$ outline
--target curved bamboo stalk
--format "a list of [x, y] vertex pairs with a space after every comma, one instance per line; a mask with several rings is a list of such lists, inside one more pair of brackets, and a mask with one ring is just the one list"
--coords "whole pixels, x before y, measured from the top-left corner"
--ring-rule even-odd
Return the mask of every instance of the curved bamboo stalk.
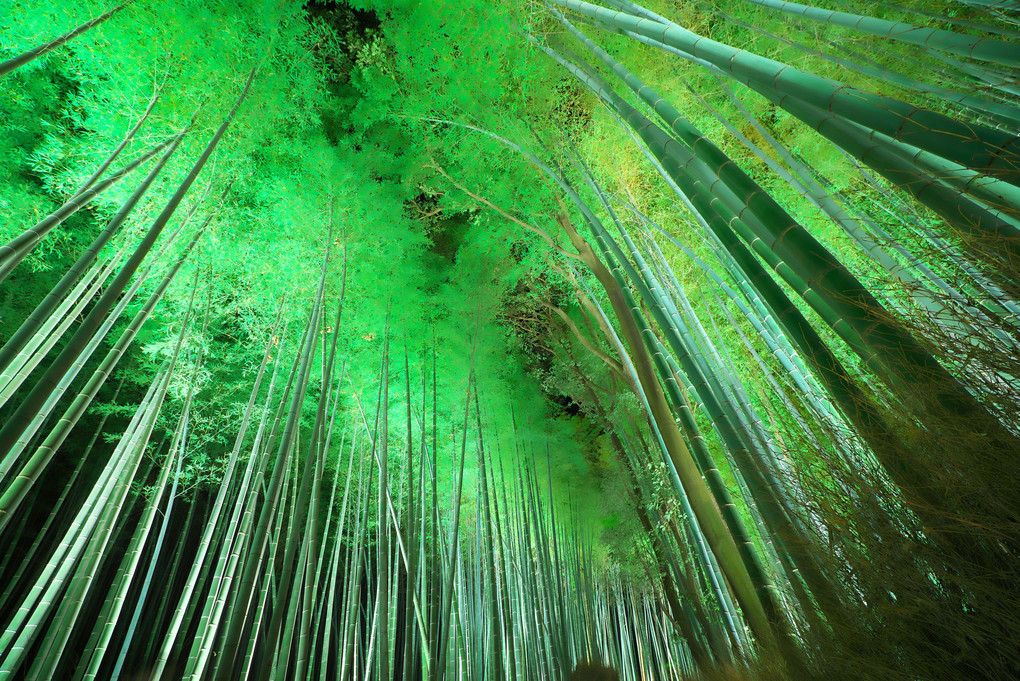
[[838, 11], [833, 11], [782, 0], [744, 0], [747, 2], [829, 25], [842, 27], [919, 46], [926, 50], [944, 51], [979, 60], [1015, 67], [1020, 66], [1020, 45], [1003, 41], [944, 30], [920, 27], [901, 22], [896, 22]]
[[5, 75], [41, 56], [61, 46], [108, 19], [134, 2], [134, 0], [130, 0], [105, 12], [97, 17], [46, 43], [0, 63], [0, 77]]

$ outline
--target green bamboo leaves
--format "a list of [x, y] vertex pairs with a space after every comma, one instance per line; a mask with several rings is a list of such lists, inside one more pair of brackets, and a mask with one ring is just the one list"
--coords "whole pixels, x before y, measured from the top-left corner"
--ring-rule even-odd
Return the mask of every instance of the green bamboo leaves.
[[109, 10], [56, 38], [33, 49], [0, 63], [0, 77], [8, 73], [57, 48], [74, 39], [83, 33], [102, 23], [131, 4], [135, 0], [128, 1]]
[[[569, 679], [575, 667], [607, 665], [627, 680], [770, 674], [769, 678], [1011, 678], [1020, 673], [1020, 654], [1001, 645], [1017, 625], [1020, 542], [1014, 484], [1018, 471], [1020, 200], [1012, 1], [967, 0], [951, 18], [912, 6], [848, 4], [839, 11], [778, 0], [727, 4], [740, 20], [706, 2], [657, 13], [627, 0], [555, 0], [559, 11], [532, 3], [311, 3], [289, 0], [259, 7], [155, 1], [116, 8], [0, 67], [14, 84], [0, 165], [0, 208], [18, 217], [0, 257], [0, 545], [0, 678], [377, 681]], [[102, 30], [33, 68], [10, 72], [111, 18]], [[851, 30], [869, 48], [832, 44]], [[128, 180], [121, 207], [103, 202]], [[785, 33], [794, 17], [817, 33]], [[240, 82], [259, 50], [263, 66]]]
[[796, 116], [806, 119], [811, 117], [802, 107], [810, 106], [886, 135], [892, 138], [1010, 182], [1015, 182], [1020, 166], [1017, 161], [1015, 136], [985, 127], [961, 122], [936, 112], [913, 106], [886, 96], [871, 94], [804, 72], [785, 64], [722, 44], [671, 23], [665, 24], [577, 0], [555, 0], [558, 4], [610, 26], [646, 37], [708, 63], [766, 96], [773, 96], [778, 103]]

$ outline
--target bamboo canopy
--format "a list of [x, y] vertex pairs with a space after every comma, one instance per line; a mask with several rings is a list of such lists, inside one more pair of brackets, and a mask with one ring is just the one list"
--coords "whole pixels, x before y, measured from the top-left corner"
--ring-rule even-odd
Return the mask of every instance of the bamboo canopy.
[[1020, 590], [1020, 84], [1020, 4], [1012, 0], [849, 0], [543, 1], [263, 0], [247, 3], [24, 1], [0, 11], [0, 601], [0, 680], [369, 680], [373, 681], [1002, 680], [1020, 678]]

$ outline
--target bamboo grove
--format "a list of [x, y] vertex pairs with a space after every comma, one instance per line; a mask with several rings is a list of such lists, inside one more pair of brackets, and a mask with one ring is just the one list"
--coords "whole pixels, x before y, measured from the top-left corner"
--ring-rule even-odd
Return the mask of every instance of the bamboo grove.
[[716, 0], [512, 0], [417, 3], [410, 0], [0, 2], [0, 679], [377, 680], [1014, 679], [1020, 676], [1020, 212], [1020, 4], [1012, 0], [850, 1]]

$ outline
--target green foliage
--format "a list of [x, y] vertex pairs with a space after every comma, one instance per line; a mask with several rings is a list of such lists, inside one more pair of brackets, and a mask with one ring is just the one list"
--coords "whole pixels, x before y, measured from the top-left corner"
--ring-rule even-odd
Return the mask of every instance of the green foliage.
[[[679, 565], [694, 565], [698, 541], [614, 338], [620, 320], [601, 321], [593, 309], [612, 310], [604, 288], [575, 258], [557, 218], [568, 217], [594, 245], [578, 210], [562, 205], [560, 185], [495, 134], [548, 162], [590, 207], [600, 200], [565, 150], [577, 150], [637, 241], [650, 244], [654, 231], [622, 205], [628, 200], [676, 241], [655, 238], [690, 308], [680, 314], [705, 328], [692, 347], [742, 417], [762, 423], [760, 450], [773, 456], [802, 521], [861, 566], [887, 539], [871, 532], [873, 517], [904, 513], [903, 533], [916, 532], [901, 500], [887, 493], [888, 478], [855, 433], [794, 386], [777, 351], [742, 312], [751, 301], [723, 296], [691, 253], [733, 290], [746, 284], [647, 162], [641, 149], [587, 90], [527, 41], [529, 32], [562, 49], [580, 51], [540, 3], [511, 0], [412, 0], [143, 1], [60, 49], [0, 79], [0, 242], [6, 242], [53, 211], [80, 187], [158, 96], [152, 114], [114, 168], [190, 125], [180, 149], [102, 257], [134, 245], [179, 184], [255, 69], [253, 88], [220, 146], [156, 247], [166, 247], [123, 318], [136, 312], [201, 223], [209, 228], [117, 371], [127, 390], [114, 404], [107, 387], [88, 418], [111, 418], [99, 447], [111, 450], [141, 395], [183, 342], [156, 430], [167, 446], [187, 407], [189, 430], [180, 483], [182, 497], [203, 501], [215, 496], [264, 351], [279, 371], [276, 400], [296, 357], [324, 267], [324, 303], [297, 440], [307, 447], [322, 391], [335, 391], [337, 423], [325, 465], [328, 478], [369, 456], [346, 438], [372, 434], [381, 385], [389, 383], [387, 459], [395, 471], [434, 455], [442, 509], [476, 522], [479, 447], [492, 466], [535, 473], [541, 502], [600, 538], [594, 550], [599, 569], [642, 592], [659, 593], [668, 562], [635, 511], [650, 511]], [[915, 299], [809, 200], [728, 132], [721, 116], [785, 169], [794, 172], [711, 73], [622, 36], [579, 25], [633, 72], [640, 74], [902, 318], [920, 309]], [[841, 29], [793, 19], [740, 0], [681, 3], [662, 1], [648, 7], [715, 39], [823, 76], [971, 120], [961, 106], [849, 66], [840, 46], [870, 55], [877, 71], [896, 69], [928, 83], [948, 71], [956, 88], [972, 81], [931, 55]], [[834, 145], [747, 87], [730, 83], [734, 96], [848, 211], [880, 223], [904, 249], [894, 255], [902, 265], [916, 256], [947, 279], [965, 279], [966, 262], [917, 243], [916, 234], [934, 234], [954, 245], [967, 246], [932, 212], [906, 205], [885, 181], [870, 182]], [[0, 338], [6, 339], [138, 185], [143, 168], [56, 228], [7, 281], [0, 302]], [[694, 422], [758, 554], [766, 556], [782, 597], [793, 604], [798, 583], [772, 557], [784, 548], [767, 529], [721, 431], [691, 391]], [[0, 0], [0, 60], [19, 53], [100, 12], [105, 2], [40, 3]], [[873, 373], [786, 284], [780, 284], [859, 384], [873, 383]], [[877, 17], [917, 22], [917, 9], [964, 21], [987, 18], [953, 2], [862, 7]], [[925, 445], [923, 429], [901, 416], [888, 390], [867, 386], [908, 444]], [[462, 508], [452, 508], [459, 452], [468, 441]], [[338, 363], [332, 384], [325, 384], [323, 367], [336, 326]], [[852, 516], [858, 488], [876, 493], [867, 517]], [[691, 568], [698, 595], [711, 593], [706, 566]], [[914, 329], [938, 354], [938, 322]], [[253, 414], [274, 417], [263, 385]], [[146, 454], [157, 470], [167, 459], [167, 449], [151, 446]], [[481, 412], [462, 418], [470, 384]], [[155, 491], [151, 479], [133, 483], [142, 500]], [[666, 332], [640, 304], [652, 335]], [[378, 528], [370, 518], [365, 542], [375, 547]], [[619, 87], [620, 96], [647, 114], [640, 100]], [[393, 495], [406, 491], [404, 477], [393, 474]], [[127, 323], [122, 319], [104, 342], [105, 351]], [[721, 621], [724, 603], [710, 603], [712, 619]], [[1016, 375], [1006, 368], [1002, 384], [1014, 390]], [[379, 380], [385, 351], [390, 375]], [[991, 374], [982, 364], [969, 377]]]

